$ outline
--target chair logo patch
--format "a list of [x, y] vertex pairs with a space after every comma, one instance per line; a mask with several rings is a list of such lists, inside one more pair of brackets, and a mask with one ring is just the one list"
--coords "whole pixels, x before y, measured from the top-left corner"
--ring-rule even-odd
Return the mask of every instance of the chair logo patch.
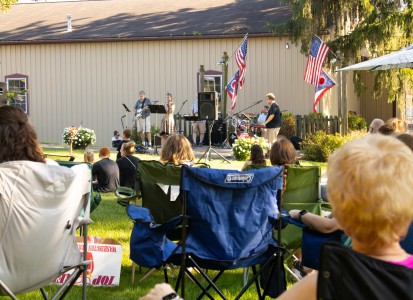
[[252, 173], [248, 174], [232, 173], [227, 174], [227, 175], [225, 179], [225, 183], [251, 183], [254, 177], [254, 174]]

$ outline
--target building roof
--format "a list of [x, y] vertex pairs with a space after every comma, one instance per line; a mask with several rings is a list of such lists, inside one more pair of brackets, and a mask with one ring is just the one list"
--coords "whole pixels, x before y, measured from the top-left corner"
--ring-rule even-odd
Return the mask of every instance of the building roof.
[[[253, 34], [268, 34], [269, 30], [265, 26], [266, 22], [275, 23], [283, 23], [289, 20], [292, 15], [290, 9], [280, 1], [270, 0], [164, 0], [104, 0], [86, 1], [75, 1], [39, 2], [13, 5], [10, 11], [5, 14], [0, 14], [0, 43], [27, 43], [93, 40], [126, 40], [182, 38], [207, 37], [221, 37], [242, 35], [246, 33]], [[72, 20], [72, 32], [67, 32], [67, 17], [70, 13]]]

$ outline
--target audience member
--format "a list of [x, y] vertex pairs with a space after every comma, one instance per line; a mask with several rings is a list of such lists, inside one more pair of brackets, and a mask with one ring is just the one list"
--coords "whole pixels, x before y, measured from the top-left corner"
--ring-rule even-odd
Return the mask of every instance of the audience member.
[[370, 134], [374, 134], [378, 133], [378, 129], [386, 123], [381, 119], [376, 119], [378, 118], [374, 119], [373, 119], [369, 127], [369, 132]]
[[[355, 251], [378, 259], [413, 268], [413, 256], [408, 254], [401, 248], [399, 241], [406, 233], [413, 217], [413, 195], [410, 190], [413, 183], [413, 157], [410, 149], [401, 142], [394, 138], [381, 135], [371, 135], [347, 143], [330, 157], [328, 165], [328, 173], [329, 183], [327, 187], [330, 201], [338, 224], [352, 239], [352, 246]], [[317, 285], [317, 271], [307, 276], [284, 293], [279, 299], [316, 299]]]
[[191, 164], [195, 157], [190, 143], [186, 137], [180, 134], [175, 134], [168, 137], [164, 146], [162, 147], [160, 161], [163, 163], [186, 164]]
[[386, 135], [388, 135], [406, 133], [407, 126], [405, 121], [401, 120], [397, 118], [392, 118], [388, 120], [387, 120], [384, 125], [381, 126], [378, 130], [379, 133]]
[[406, 145], [413, 151], [413, 137], [412, 135], [407, 133], [403, 133], [396, 136], [396, 138], [403, 142]]
[[122, 136], [121, 138], [119, 132], [115, 130], [114, 132], [114, 136], [112, 138], [112, 147], [117, 148], [119, 144], [122, 140]]
[[279, 166], [287, 164], [296, 164], [297, 162], [297, 153], [295, 149], [293, 144], [287, 139], [286, 138], [282, 138], [282, 139], [275, 141], [271, 148], [270, 153], [270, 160], [272, 165], [277, 165]]
[[136, 172], [136, 167], [140, 159], [132, 155], [135, 153], [135, 146], [136, 146], [135, 142], [131, 141], [132, 142], [123, 143], [121, 149], [121, 157], [116, 162], [119, 168], [120, 182], [120, 186], [124, 186], [132, 188], [135, 188]]
[[247, 170], [248, 166], [253, 165], [259, 165], [266, 166], [267, 164], [262, 147], [260, 145], [256, 144], [251, 147], [250, 158], [250, 160], [246, 161], [241, 170], [242, 171], [243, 171]]
[[149, 293], [144, 296], [139, 298], [139, 300], [161, 300], [165, 299], [178, 300], [183, 300], [173, 289], [168, 283], [159, 283], [161, 284], [156, 284], [150, 291]]
[[118, 160], [121, 156], [121, 155], [120, 151], [123, 143], [126, 143], [131, 141], [132, 132], [131, 129], [127, 128], [123, 130], [122, 137], [122, 141], [120, 141], [117, 147], [117, 151], [118, 151], [116, 160], [117, 158]]
[[94, 162], [94, 153], [92, 151], [88, 150], [84, 152], [84, 162], [90, 163], [93, 164]]
[[99, 152], [99, 156], [100, 160], [94, 163], [92, 169], [92, 176], [97, 179], [93, 184], [94, 190], [101, 192], [114, 192], [119, 185], [119, 170], [118, 166], [115, 161], [110, 159], [110, 151], [108, 147], [102, 147]]
[[25, 160], [44, 163], [48, 163], [52, 164], [53, 160], [46, 160], [42, 150], [38, 142], [36, 132], [30, 123], [26, 114], [22, 109], [14, 106], [0, 106], [0, 163], [10, 161]]

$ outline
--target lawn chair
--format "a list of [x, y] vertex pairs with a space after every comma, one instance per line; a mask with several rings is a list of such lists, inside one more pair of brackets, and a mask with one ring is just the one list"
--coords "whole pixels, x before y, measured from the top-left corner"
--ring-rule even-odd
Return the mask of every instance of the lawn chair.
[[[158, 161], [139, 161], [137, 168], [137, 172], [138, 188], [136, 192], [138, 196], [142, 199], [142, 206], [149, 209], [150, 214], [153, 218], [153, 222], [157, 224], [164, 224], [175, 217], [181, 215], [182, 209], [182, 205], [179, 196], [179, 189], [181, 177], [181, 169], [182, 165], [176, 165], [171, 163], [165, 164]], [[135, 270], [136, 266], [135, 262], [139, 262], [139, 266], [151, 269], [140, 278], [140, 282], [156, 269], [149, 262], [145, 264], [145, 258], [140, 257], [141, 253], [138, 249], [140, 246], [136, 236], [132, 232], [130, 245], [131, 249], [132, 268], [131, 283], [134, 284]], [[181, 237], [181, 232], [179, 228], [172, 231], [168, 232], [168, 237], [173, 240], [179, 240]], [[198, 167], [209, 167], [205, 164], [197, 164]], [[129, 215], [136, 223], [135, 214]]]
[[[15, 295], [35, 290], [40, 288], [44, 298], [48, 300], [44, 287], [53, 282], [57, 277], [66, 272], [72, 270], [73, 272], [51, 299], [58, 297], [63, 298], [83, 272], [83, 289], [82, 298], [86, 300], [86, 268], [90, 262], [86, 260], [87, 252], [81, 253], [76, 242], [76, 229], [81, 226], [86, 234], [89, 221], [90, 203], [89, 198], [91, 182], [90, 172], [87, 166], [82, 164], [69, 169], [30, 161], [14, 161], [0, 164], [0, 250], [0, 294], [6, 294], [13, 299], [17, 299]], [[87, 250], [87, 238], [85, 234], [84, 239], [84, 246]]]
[[[320, 215], [322, 214], [322, 210], [330, 206], [320, 198], [320, 181], [321, 171], [319, 166], [309, 166], [289, 165], [287, 168], [286, 188], [282, 198], [282, 206], [284, 210], [288, 211], [292, 209], [307, 210], [315, 214]], [[292, 226], [286, 226], [282, 231], [282, 244], [290, 254], [286, 256], [286, 260], [290, 266], [294, 258], [294, 254], [301, 246], [302, 230], [300, 227]], [[289, 267], [287, 270], [295, 279], [299, 279], [291, 270]]]
[[[242, 172], [231, 170], [219, 170], [182, 167], [181, 187], [184, 219], [182, 230], [182, 243], [174, 254], [167, 261], [181, 266], [175, 289], [181, 288], [181, 296], [185, 297], [185, 273], [189, 276], [202, 291], [198, 299], [206, 295], [211, 299], [215, 299], [208, 290], [213, 289], [223, 299], [227, 299], [215, 283], [225, 271], [252, 266], [253, 276], [234, 299], [239, 299], [254, 282], [259, 299], [264, 299], [266, 294], [270, 294], [274, 297], [285, 290], [285, 279], [283, 269], [282, 252], [273, 236], [273, 229], [279, 217], [278, 201], [281, 193], [283, 178], [283, 167], [270, 167]], [[206, 281], [206, 287], [194, 276], [188, 268], [195, 268]], [[218, 271], [217, 275], [212, 279], [207, 276], [203, 269], [214, 270]], [[263, 276], [265, 270], [269, 273], [268, 277]], [[264, 291], [261, 295], [260, 284]], [[270, 292], [269, 288], [275, 288]], [[258, 264], [262, 266], [257, 269]]]
[[362, 299], [376, 300], [381, 299], [398, 299], [413, 300], [413, 270], [404, 266], [391, 263], [364, 255], [338, 243], [325, 243], [322, 248], [320, 271], [318, 272], [317, 299], [332, 299], [336, 300], [347, 299], [361, 300]]

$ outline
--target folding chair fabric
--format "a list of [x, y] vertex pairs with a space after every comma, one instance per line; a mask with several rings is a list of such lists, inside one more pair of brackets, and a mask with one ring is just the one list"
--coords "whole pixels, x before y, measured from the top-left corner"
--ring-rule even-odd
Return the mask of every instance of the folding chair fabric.
[[345, 299], [367, 299], [371, 300], [380, 299], [398, 299], [413, 300], [413, 269], [409, 268], [370, 257], [357, 252], [338, 243], [327, 243], [323, 245], [322, 250], [320, 270], [318, 274], [317, 299], [332, 299], [336, 300]]
[[[184, 204], [184, 214], [189, 220], [188, 234], [181, 247], [168, 261], [178, 264], [182, 260], [182, 250], [186, 256], [191, 258], [185, 262], [185, 268], [195, 263], [197, 267], [223, 271], [227, 270], [264, 264], [275, 257], [278, 250], [274, 248], [277, 244], [273, 236], [273, 229], [279, 214], [278, 204], [279, 196], [283, 181], [283, 167], [270, 167], [242, 172], [231, 170], [223, 170], [191, 168], [183, 166], [182, 170], [181, 185]], [[247, 284], [246, 288], [253, 282]]]
[[159, 268], [173, 252], [177, 245], [171, 241], [166, 236], [166, 234], [177, 226], [181, 222], [182, 218], [181, 215], [162, 225], [156, 224], [149, 210], [146, 208], [134, 205], [127, 205], [127, 213], [130, 218], [135, 221], [131, 236], [130, 245], [130, 258], [142, 267], [153, 268]]
[[282, 178], [279, 174], [283, 168], [276, 167], [242, 172], [223, 170], [184, 168], [181, 185], [181, 189], [186, 192], [187, 212], [191, 219], [190, 232], [186, 242], [187, 252], [192, 252], [202, 259], [235, 261], [240, 258], [253, 256], [266, 250], [269, 245], [276, 245], [272, 235], [273, 226], [268, 220], [274, 221], [278, 219], [277, 196], [277, 191], [282, 188]]
[[[73, 167], [71, 169], [59, 166], [52, 166], [41, 163], [26, 161], [14, 161], [0, 164], [0, 280], [14, 293], [23, 293], [40, 288], [50, 283], [70, 266], [82, 265], [82, 256], [77, 245], [75, 235], [79, 225], [89, 223], [90, 202], [89, 198], [91, 190], [90, 173], [89, 169], [84, 163]], [[83, 217], [79, 216], [83, 210]]]
[[171, 219], [181, 214], [182, 208], [179, 198], [175, 197], [174, 195], [177, 190], [179, 194], [179, 188], [181, 176], [181, 165], [176, 165], [171, 163], [167, 164], [163, 164], [158, 161], [140, 161], [137, 166], [138, 180], [139, 189], [136, 193], [142, 197], [142, 206], [148, 208], [157, 224], [162, 224], [167, 222]]

